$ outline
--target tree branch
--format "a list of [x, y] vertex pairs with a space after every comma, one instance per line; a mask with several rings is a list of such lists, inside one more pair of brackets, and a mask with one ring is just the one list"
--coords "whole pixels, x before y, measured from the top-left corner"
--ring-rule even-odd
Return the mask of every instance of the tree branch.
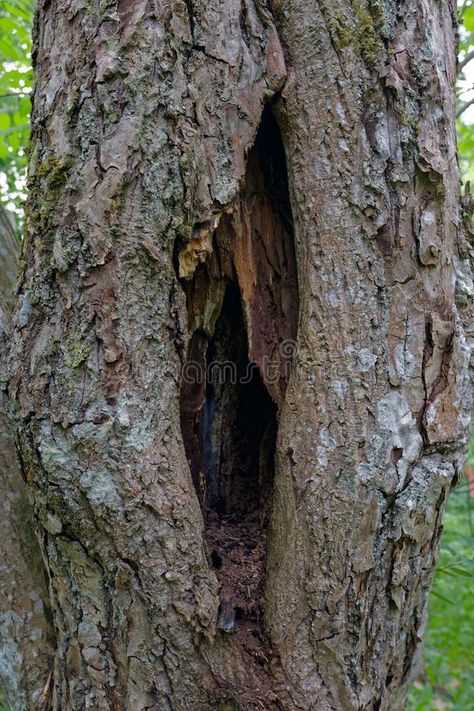
[[471, 106], [474, 104], [474, 96], [473, 98], [464, 104], [458, 109], [456, 114], [456, 118], [459, 119], [464, 112]]
[[471, 51], [467, 53], [463, 60], [459, 63], [458, 68], [458, 74], [462, 72], [465, 67], [474, 57], [474, 49], [471, 50]]

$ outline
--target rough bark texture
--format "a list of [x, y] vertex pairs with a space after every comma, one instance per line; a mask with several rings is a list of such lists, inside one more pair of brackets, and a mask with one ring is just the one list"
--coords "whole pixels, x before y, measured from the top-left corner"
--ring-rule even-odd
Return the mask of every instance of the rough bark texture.
[[[26, 709], [41, 708], [42, 700], [47, 701], [53, 653], [51, 620], [47, 618], [45, 604], [48, 599], [45, 570], [42, 564], [41, 552], [34, 531], [35, 524], [25, 485], [23, 480], [6, 410], [6, 397], [0, 389], [0, 535], [1, 553], [0, 576], [0, 683], [11, 711], [22, 711]], [[4, 359], [10, 331], [10, 316], [14, 300], [14, 287], [17, 275], [18, 245], [12, 224], [6, 211], [0, 205], [0, 382], [4, 379]]]
[[[39, 1], [35, 51], [37, 78], [34, 101], [27, 228], [9, 382], [24, 469], [33, 496], [50, 583], [57, 640], [52, 707], [58, 710], [258, 708], [395, 711], [402, 708], [410, 675], [419, 653], [444, 504], [464, 457], [470, 413], [469, 348], [462, 324], [471, 287], [460, 240], [459, 185], [454, 135], [455, 4], [433, 0], [298, 0], [268, 4], [260, 0]], [[208, 342], [225, 346], [222, 285], [209, 297], [208, 285], [189, 296], [199, 277], [212, 272], [213, 259], [236, 230], [247, 252], [231, 247], [232, 265], [217, 276], [240, 294], [242, 341], [258, 364], [295, 330], [288, 322], [297, 317], [297, 346], [289, 379], [272, 389], [260, 372], [262, 391], [275, 402], [274, 484], [251, 484], [270, 497], [265, 579], [257, 580], [263, 595], [259, 613], [234, 622], [236, 586], [224, 595], [218, 565], [228, 570], [233, 552], [209, 527], [209, 512], [198, 465], [193, 486], [193, 456], [186, 421], [203, 411], [203, 392], [197, 392], [194, 411], [182, 395], [182, 368], [192, 351], [192, 335], [200, 322], [206, 360], [213, 357]], [[276, 144], [263, 141], [262, 177], [252, 151], [266, 103], [279, 127], [286, 155], [276, 184], [264, 173]], [[273, 258], [287, 237], [294, 241], [298, 290], [291, 309], [284, 305], [282, 285], [272, 286], [284, 263]], [[276, 332], [266, 329], [268, 303], [282, 322]], [[275, 197], [275, 186], [288, 182], [291, 207]], [[263, 192], [244, 221], [250, 195]], [[265, 550], [246, 560], [260, 564]], [[454, 303], [457, 282], [462, 310]]]

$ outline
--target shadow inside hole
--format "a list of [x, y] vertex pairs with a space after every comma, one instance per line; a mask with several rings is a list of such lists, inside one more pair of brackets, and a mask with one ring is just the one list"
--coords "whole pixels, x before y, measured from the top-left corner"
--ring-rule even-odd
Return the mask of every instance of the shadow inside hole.
[[248, 360], [248, 344], [239, 290], [234, 282], [227, 286], [221, 312], [207, 350], [208, 377], [201, 423], [201, 432], [206, 480], [206, 509], [235, 522], [255, 515], [262, 524], [265, 518], [273, 476], [273, 465], [276, 431], [276, 407], [267, 391], [257, 367]]
[[[197, 366], [197, 377], [183, 379], [181, 389], [181, 424], [186, 452], [205, 521], [205, 534], [213, 567], [220, 583], [222, 630], [235, 631], [232, 615], [238, 628], [244, 628], [248, 621], [261, 625], [260, 599], [263, 591], [266, 548], [266, 534], [270, 513], [273, 486], [278, 407], [283, 401], [288, 375], [281, 353], [281, 344], [295, 341], [299, 308], [293, 227], [284, 150], [279, 127], [268, 105], [264, 110], [256, 141], [248, 156], [246, 176], [239, 202], [234, 211], [223, 215], [212, 241], [213, 247], [205, 262], [198, 265], [191, 279], [182, 279], [192, 333], [187, 356], [189, 362]], [[270, 359], [277, 376], [271, 381], [263, 366], [265, 359]]]

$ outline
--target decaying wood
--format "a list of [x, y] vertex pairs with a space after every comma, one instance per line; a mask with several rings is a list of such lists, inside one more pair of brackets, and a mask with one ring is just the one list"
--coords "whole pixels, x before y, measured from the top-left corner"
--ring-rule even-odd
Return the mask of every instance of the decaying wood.
[[[52, 701], [55, 710], [258, 708], [396, 711], [403, 708], [407, 686], [419, 655], [444, 505], [465, 455], [471, 400], [468, 333], [463, 330], [472, 285], [462, 244], [454, 129], [455, 5], [453, 1], [298, 0], [268, 4], [261, 0], [61, 2], [38, 2], [35, 48], [36, 73], [26, 237], [8, 381], [23, 468], [31, 491], [50, 580], [57, 642]], [[234, 217], [265, 105], [270, 103], [285, 147], [298, 283], [297, 346], [287, 387], [279, 390], [274, 483], [259, 634], [266, 640], [253, 657], [238, 635], [223, 631], [219, 585], [204, 537], [204, 522], [180, 430], [180, 388], [191, 337], [183, 280], [210, 262], [215, 235]], [[261, 306], [269, 272], [244, 270], [247, 293]]]
[[[6, 411], [5, 394], [0, 390], [0, 531], [1, 553], [0, 576], [0, 683], [11, 711], [40, 708], [40, 698], [53, 663], [53, 642], [54, 638], [51, 622], [45, 615], [48, 598], [46, 575], [39, 546], [34, 533], [35, 524], [22, 475]], [[12, 222], [7, 212], [0, 205], [0, 381], [4, 380], [4, 358], [8, 343], [10, 325], [10, 313], [14, 299], [14, 287], [17, 273], [18, 245]]]

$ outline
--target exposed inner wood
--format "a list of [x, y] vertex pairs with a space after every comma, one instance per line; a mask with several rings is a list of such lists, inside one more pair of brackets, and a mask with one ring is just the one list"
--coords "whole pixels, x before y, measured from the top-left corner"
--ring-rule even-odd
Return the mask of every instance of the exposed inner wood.
[[[263, 666], [267, 662], [260, 606], [264, 583], [266, 536], [271, 507], [278, 416], [287, 384], [297, 326], [298, 296], [293, 228], [283, 145], [276, 122], [268, 106], [264, 112], [255, 144], [249, 154], [245, 182], [238, 203], [209, 224], [217, 228], [203, 240], [213, 249], [195, 250], [188, 244], [181, 254], [180, 273], [187, 300], [191, 338], [181, 386], [181, 423], [187, 456], [205, 520], [210, 559], [221, 586], [221, 610], [219, 625], [223, 631], [238, 634], [247, 651]], [[196, 228], [196, 244], [202, 244], [205, 225]]]

